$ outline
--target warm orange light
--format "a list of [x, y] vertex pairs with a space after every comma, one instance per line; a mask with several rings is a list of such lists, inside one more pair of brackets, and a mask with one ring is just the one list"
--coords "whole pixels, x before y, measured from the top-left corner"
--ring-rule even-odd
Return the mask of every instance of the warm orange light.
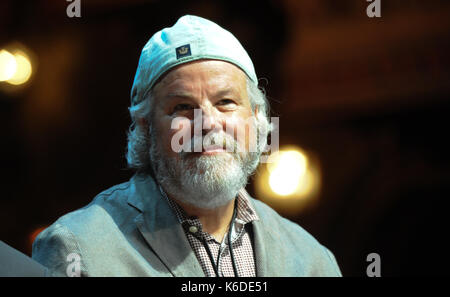
[[42, 226], [37, 228], [29, 234], [28, 240], [29, 242], [30, 247], [31, 247], [34, 241], [39, 234], [49, 226]]
[[272, 190], [279, 195], [283, 196], [287, 196], [301, 189], [307, 169], [307, 159], [305, 155], [298, 151], [294, 150], [287, 151], [280, 151], [275, 153], [269, 157], [269, 162], [266, 167], [269, 171], [269, 185]]
[[15, 58], [13, 54], [12, 54], [8, 51], [4, 50], [0, 50], [0, 81], [6, 81], [12, 78], [16, 72], [17, 68], [17, 63]]
[[317, 196], [320, 186], [320, 170], [317, 159], [309, 153], [297, 147], [288, 147], [272, 154], [268, 159], [269, 163], [262, 165], [256, 176], [255, 185], [255, 190], [258, 198], [285, 214], [291, 214], [296, 213], [306, 206], [311, 204]]
[[24, 50], [18, 49], [22, 46], [11, 46], [7, 49], [0, 49], [0, 82], [5, 82], [13, 86], [25, 84], [30, 78], [33, 72], [32, 62], [31, 59]]
[[7, 80], [6, 81], [11, 84], [14, 85], [18, 85], [26, 83], [31, 76], [32, 72], [32, 66], [30, 61], [28, 57], [24, 52], [18, 51], [14, 53], [14, 57], [17, 65], [16, 70], [12, 76]]

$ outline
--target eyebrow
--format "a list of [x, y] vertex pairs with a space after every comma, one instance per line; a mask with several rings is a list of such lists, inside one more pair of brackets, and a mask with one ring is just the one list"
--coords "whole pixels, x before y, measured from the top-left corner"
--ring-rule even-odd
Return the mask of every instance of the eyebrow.
[[[167, 94], [167, 97], [170, 98], [178, 98], [191, 99], [191, 100], [195, 99], [195, 97], [192, 93], [188, 92], [178, 91], [180, 92], [174, 91], [176, 92], [171, 92]], [[223, 97], [230, 94], [236, 94], [235, 89], [234, 89], [230, 87], [220, 90], [214, 94], [213, 94], [212, 98], [218, 98]], [[235, 98], [241, 100], [240, 96], [238, 96]]]
[[186, 92], [172, 92], [166, 95], [168, 96], [166, 97], [171, 98], [181, 98], [192, 99], [196, 98], [190, 93]]

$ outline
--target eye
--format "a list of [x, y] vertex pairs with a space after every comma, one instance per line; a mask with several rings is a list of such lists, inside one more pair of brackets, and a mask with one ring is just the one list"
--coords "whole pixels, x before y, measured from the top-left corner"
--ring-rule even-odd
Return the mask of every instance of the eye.
[[224, 106], [232, 104], [236, 105], [236, 102], [230, 99], [223, 99], [221, 100], [216, 104], [221, 105], [226, 105]]
[[191, 104], [182, 103], [184, 104], [177, 104], [173, 109], [173, 113], [180, 111], [190, 110], [194, 108]]

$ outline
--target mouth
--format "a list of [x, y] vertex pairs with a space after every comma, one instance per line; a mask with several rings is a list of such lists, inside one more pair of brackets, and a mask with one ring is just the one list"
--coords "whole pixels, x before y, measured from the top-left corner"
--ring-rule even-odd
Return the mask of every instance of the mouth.
[[216, 145], [211, 145], [213, 146], [208, 146], [203, 148], [202, 155], [211, 155], [221, 153], [227, 152], [226, 151], [222, 146]]

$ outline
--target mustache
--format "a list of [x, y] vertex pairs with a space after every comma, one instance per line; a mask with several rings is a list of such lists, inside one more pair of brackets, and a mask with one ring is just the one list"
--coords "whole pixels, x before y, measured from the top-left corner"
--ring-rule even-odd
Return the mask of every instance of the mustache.
[[184, 151], [178, 152], [181, 156], [197, 152], [203, 152], [206, 148], [211, 147], [224, 149], [228, 152], [238, 152], [239, 146], [237, 141], [230, 135], [224, 132], [217, 132], [215, 133], [209, 133], [206, 135], [193, 135], [190, 140], [188, 146], [190, 148], [190, 152]]

